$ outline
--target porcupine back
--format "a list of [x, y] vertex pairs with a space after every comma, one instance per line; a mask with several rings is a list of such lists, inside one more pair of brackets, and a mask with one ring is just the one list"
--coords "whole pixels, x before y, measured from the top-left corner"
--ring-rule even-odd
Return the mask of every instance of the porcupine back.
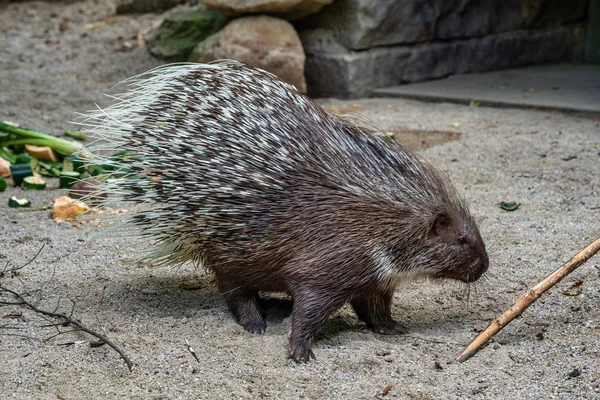
[[[388, 143], [350, 123], [327, 113], [294, 88], [266, 72], [234, 61], [208, 64], [189, 64], [161, 67], [128, 81], [130, 90], [118, 96], [116, 104], [88, 116], [89, 132], [101, 140], [94, 150], [131, 151], [133, 156], [117, 163], [122, 177], [106, 183], [102, 189], [118, 201], [124, 200], [135, 204], [135, 212], [128, 214], [126, 223], [138, 226], [142, 235], [158, 246], [150, 257], [160, 263], [177, 263], [189, 260], [202, 261], [208, 253], [232, 251], [241, 254], [250, 253], [263, 243], [270, 243], [276, 248], [302, 238], [328, 228], [328, 222], [349, 208], [355, 209], [358, 221], [348, 221], [344, 229], [362, 229], [367, 224], [379, 225], [382, 221], [360, 221], [361, 216], [381, 215], [384, 222], [390, 215], [390, 209], [406, 218], [406, 223], [393, 229], [391, 241], [424, 235], [427, 225], [416, 221], [430, 219], [435, 213], [448, 208], [469, 215], [465, 206], [444, 177], [413, 153], [394, 143]], [[336, 232], [322, 233], [325, 239]]]

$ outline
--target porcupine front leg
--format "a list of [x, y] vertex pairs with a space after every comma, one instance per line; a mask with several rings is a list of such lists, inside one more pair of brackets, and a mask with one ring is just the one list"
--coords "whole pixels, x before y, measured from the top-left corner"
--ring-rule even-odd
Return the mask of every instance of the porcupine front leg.
[[293, 294], [292, 328], [289, 340], [289, 356], [297, 362], [308, 362], [311, 358], [316, 359], [312, 350], [313, 339], [315, 335], [324, 324], [331, 313], [337, 310], [345, 303], [346, 299], [342, 298], [336, 298], [334, 294], [322, 292], [322, 293], [309, 290], [300, 290]]
[[266, 328], [266, 323], [258, 303], [259, 296], [257, 291], [250, 290], [242, 285], [237, 281], [232, 279], [225, 275], [217, 274], [218, 285], [219, 291], [236, 320], [247, 332], [261, 334], [265, 332]]
[[393, 290], [387, 290], [385, 291], [355, 298], [350, 302], [357, 315], [373, 332], [388, 335], [404, 334], [408, 332], [408, 328], [404, 325], [394, 320], [391, 314], [391, 310], [393, 295]]

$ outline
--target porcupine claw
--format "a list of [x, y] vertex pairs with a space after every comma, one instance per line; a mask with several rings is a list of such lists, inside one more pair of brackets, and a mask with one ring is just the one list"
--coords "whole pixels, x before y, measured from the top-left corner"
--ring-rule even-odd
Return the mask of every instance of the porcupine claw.
[[388, 335], [394, 335], [405, 334], [409, 332], [408, 327], [398, 322], [392, 321], [392, 322], [369, 327], [372, 331], [379, 334]]
[[307, 346], [297, 343], [290, 343], [289, 353], [291, 358], [298, 363], [308, 363], [311, 359], [315, 360], [316, 358], [312, 350]]

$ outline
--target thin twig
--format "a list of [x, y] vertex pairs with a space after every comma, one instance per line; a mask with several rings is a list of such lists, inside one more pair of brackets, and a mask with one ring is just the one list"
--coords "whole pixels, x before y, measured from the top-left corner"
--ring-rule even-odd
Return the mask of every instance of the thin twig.
[[408, 337], [432, 343], [440, 344], [453, 345], [462, 345], [459, 343], [453, 342], [432, 338], [430, 338], [416, 334], [412, 333], [409, 333], [402, 336], [407, 337]]
[[544, 293], [558, 283], [565, 277], [585, 262], [600, 250], [600, 238], [598, 238], [569, 261], [520, 297], [516, 303], [495, 320], [491, 322], [489, 326], [474, 339], [469, 346], [455, 359], [460, 362], [465, 361], [471, 357], [494, 336], [509, 323], [514, 319], [521, 315], [524, 311]]
[[2, 325], [4, 326], [0, 326], [0, 329], [13, 329], [17, 330], [24, 329], [21, 327], [12, 326]]
[[34, 256], [28, 261], [25, 264], [15, 267], [9, 269], [8, 266], [10, 265], [10, 261], [7, 262], [4, 268], [0, 273], [0, 278], [4, 276], [7, 272], [13, 274], [18, 271], [22, 269], [30, 264], [37, 258], [44, 248], [46, 244], [42, 244], [42, 246]]
[[125, 362], [130, 372], [133, 372], [133, 364], [126, 352], [106, 336], [90, 329], [74, 319], [60, 312], [52, 312], [38, 308], [37, 306], [27, 300], [19, 293], [0, 285], [0, 289], [5, 291], [11, 294], [17, 298], [26, 306], [36, 313], [48, 316], [54, 318], [58, 318], [64, 320], [63, 324], [68, 324], [74, 326], [104, 342], [119, 354], [120, 356]]

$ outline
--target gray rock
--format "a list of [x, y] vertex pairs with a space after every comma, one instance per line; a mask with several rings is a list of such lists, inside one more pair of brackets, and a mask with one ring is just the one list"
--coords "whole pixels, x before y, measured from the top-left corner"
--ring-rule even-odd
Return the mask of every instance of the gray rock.
[[196, 45], [224, 26], [227, 21], [226, 17], [218, 11], [199, 8], [183, 11], [175, 10], [167, 15], [162, 23], [151, 35], [148, 40], [147, 45], [148, 51], [155, 57], [169, 61], [186, 61]]
[[428, 79], [445, 77], [451, 74], [486, 71], [530, 64], [557, 61], [580, 61], [582, 57], [584, 30], [583, 23], [535, 30], [524, 30], [495, 34], [482, 37], [445, 42], [424, 43], [420, 45], [380, 47], [362, 51], [350, 51], [337, 42], [332, 31], [318, 29], [300, 33], [307, 57], [305, 68], [309, 95], [316, 97], [358, 97], [367, 95], [375, 88]]
[[276, 75], [281, 79], [293, 85], [302, 92], [306, 93], [306, 85], [304, 74], [305, 54], [299, 37], [293, 26], [283, 19], [264, 16], [251, 16], [239, 18], [232, 21], [220, 31], [211, 36], [197, 46], [190, 56], [189, 61], [205, 63], [215, 60], [226, 59], [235, 59], [270, 72]]
[[522, 29], [550, 27], [585, 20], [589, 0], [528, 0], [516, 1], [494, 0], [485, 1], [477, 0], [411, 0], [395, 1], [373, 0], [337, 0], [317, 14], [302, 21], [298, 26], [302, 29], [313, 29], [320, 28], [331, 29], [339, 42], [349, 49], [357, 50], [380, 46], [415, 43], [437, 40], [460, 39]]

